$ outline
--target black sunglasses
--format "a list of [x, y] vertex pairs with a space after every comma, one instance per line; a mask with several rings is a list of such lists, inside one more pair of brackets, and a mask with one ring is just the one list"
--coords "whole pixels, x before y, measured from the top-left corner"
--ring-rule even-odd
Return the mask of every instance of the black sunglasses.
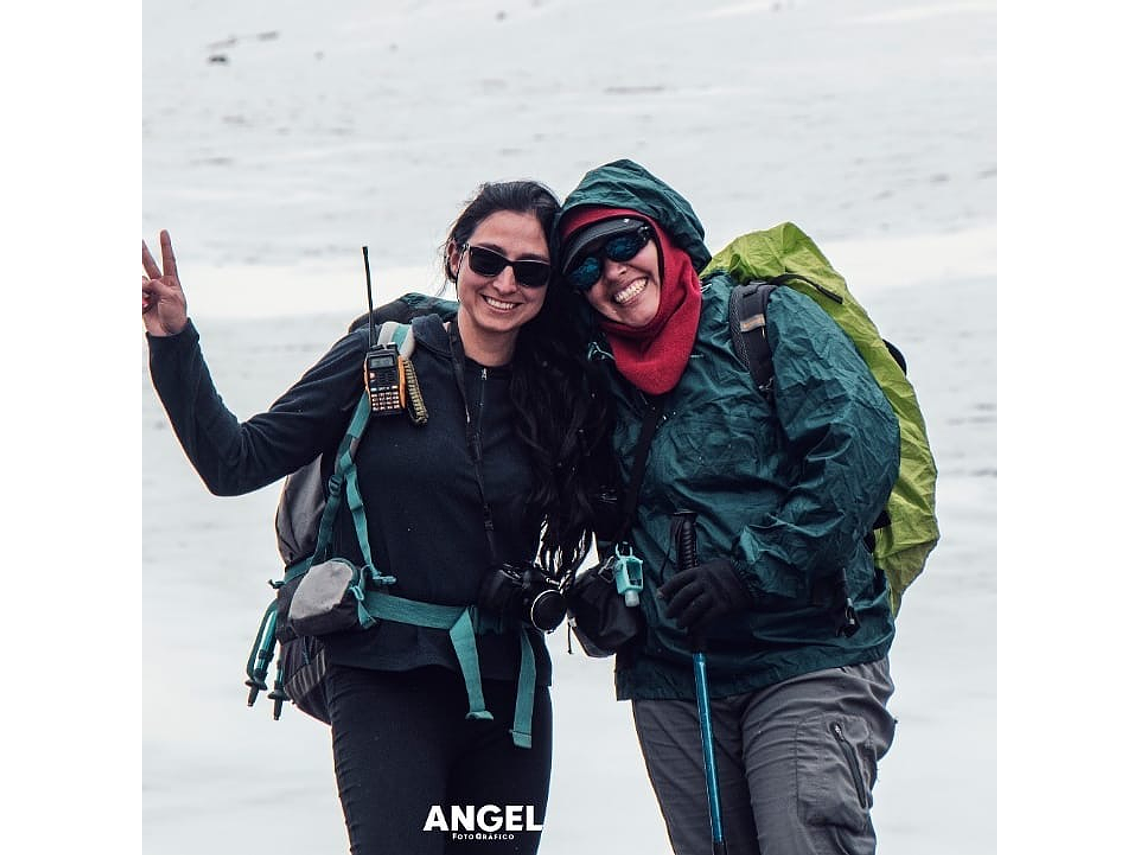
[[475, 246], [465, 243], [460, 251], [467, 253], [470, 269], [479, 276], [490, 277], [498, 276], [508, 265], [512, 268], [516, 282], [522, 287], [537, 288], [545, 286], [550, 279], [551, 265], [546, 262], [535, 260], [511, 260], [491, 249]]
[[650, 240], [651, 230], [648, 225], [642, 224], [627, 231], [612, 236], [568, 271], [564, 277], [567, 283], [577, 290], [583, 292], [590, 290], [600, 278], [604, 262], [603, 258], [620, 263], [627, 262], [640, 252]]

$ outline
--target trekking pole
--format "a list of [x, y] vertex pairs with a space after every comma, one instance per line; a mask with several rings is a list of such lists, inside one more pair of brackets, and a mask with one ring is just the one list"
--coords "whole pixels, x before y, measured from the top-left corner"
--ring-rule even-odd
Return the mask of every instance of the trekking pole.
[[[715, 759], [703, 633], [694, 628], [690, 633], [690, 642], [693, 653], [694, 672], [710, 819], [713, 855], [728, 855], [723, 833], [718, 778]], [[673, 514], [678, 558], [678, 567], [682, 571], [697, 567], [695, 525], [696, 513], [681, 509]]]

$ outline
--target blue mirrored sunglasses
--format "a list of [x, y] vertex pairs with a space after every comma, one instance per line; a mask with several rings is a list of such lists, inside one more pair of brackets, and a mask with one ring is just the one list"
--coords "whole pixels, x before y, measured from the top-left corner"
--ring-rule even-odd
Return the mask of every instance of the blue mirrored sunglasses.
[[643, 224], [625, 232], [620, 233], [608, 238], [602, 244], [580, 260], [564, 277], [565, 281], [576, 290], [582, 292], [589, 291], [599, 279], [606, 259], [620, 263], [627, 262], [640, 252], [652, 236], [649, 225]]

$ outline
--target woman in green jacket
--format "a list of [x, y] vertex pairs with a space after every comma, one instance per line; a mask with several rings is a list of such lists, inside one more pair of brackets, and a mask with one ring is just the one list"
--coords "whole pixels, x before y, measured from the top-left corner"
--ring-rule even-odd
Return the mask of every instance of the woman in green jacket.
[[[653, 404], [661, 407], [624, 549], [643, 560], [645, 590], [640, 599], [646, 632], [619, 650], [615, 667], [618, 699], [630, 699], [641, 748], [676, 854], [709, 852], [710, 821], [695, 695], [690, 632], [704, 635], [724, 834], [734, 853], [866, 853], [876, 848], [869, 810], [878, 762], [891, 743], [895, 724], [885, 705], [893, 689], [886, 658], [894, 633], [887, 584], [864, 543], [897, 478], [900, 432], [895, 414], [849, 338], [816, 304], [790, 288], [777, 288], [766, 312], [775, 374], [772, 397], [762, 396], [733, 350], [728, 323], [729, 275], [698, 276], [710, 259], [701, 223], [686, 200], [635, 162], [622, 160], [591, 170], [567, 198], [560, 219], [562, 285], [576, 290], [589, 306], [589, 347], [611, 393], [615, 417], [614, 448], [627, 485], [644, 416]], [[679, 571], [671, 524], [675, 511], [694, 511], [698, 567]], [[852, 608], [859, 629], [849, 636], [836, 629]]]

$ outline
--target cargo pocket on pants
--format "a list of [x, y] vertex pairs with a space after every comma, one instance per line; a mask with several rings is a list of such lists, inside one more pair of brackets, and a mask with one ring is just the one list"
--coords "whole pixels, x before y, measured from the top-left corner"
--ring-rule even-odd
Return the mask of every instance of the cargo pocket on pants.
[[838, 826], [857, 833], [863, 832], [869, 827], [870, 791], [876, 773], [868, 725], [860, 718], [840, 715], [820, 715], [806, 717], [798, 724], [795, 743], [797, 796], [801, 817], [805, 824], [817, 826]]

